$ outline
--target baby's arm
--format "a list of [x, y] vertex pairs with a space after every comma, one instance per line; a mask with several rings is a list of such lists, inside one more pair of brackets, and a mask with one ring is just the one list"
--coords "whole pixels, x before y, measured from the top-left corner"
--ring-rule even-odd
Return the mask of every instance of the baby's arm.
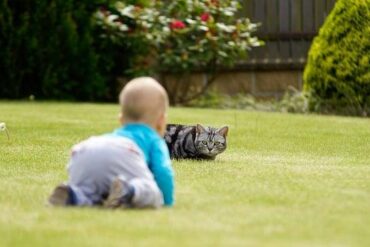
[[163, 140], [158, 140], [153, 143], [150, 154], [150, 161], [149, 168], [153, 174], [156, 182], [163, 195], [164, 203], [165, 206], [172, 206], [174, 203], [174, 173], [171, 165], [171, 161], [169, 155], [168, 148]]

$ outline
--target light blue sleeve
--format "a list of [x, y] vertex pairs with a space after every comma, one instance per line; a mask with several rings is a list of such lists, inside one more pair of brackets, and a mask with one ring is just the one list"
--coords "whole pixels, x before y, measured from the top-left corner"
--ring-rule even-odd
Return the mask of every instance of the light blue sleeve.
[[164, 201], [164, 206], [172, 206], [174, 203], [174, 172], [172, 168], [168, 148], [163, 139], [157, 139], [153, 144], [151, 149], [150, 156], [149, 168], [152, 172], [155, 180], [157, 184], [163, 195]]

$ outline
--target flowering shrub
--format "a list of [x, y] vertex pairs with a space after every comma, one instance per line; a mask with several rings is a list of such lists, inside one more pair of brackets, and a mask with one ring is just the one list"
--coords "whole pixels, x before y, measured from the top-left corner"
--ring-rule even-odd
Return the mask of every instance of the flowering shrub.
[[[168, 73], [175, 74], [186, 74], [195, 70], [204, 71], [211, 75], [207, 81], [197, 94], [204, 92], [212, 82], [219, 67], [231, 66], [241, 59], [246, 57], [252, 47], [259, 46], [263, 43], [251, 34], [256, 30], [257, 24], [251, 23], [248, 18], [237, 18], [236, 14], [240, 7], [239, 2], [234, 0], [179, 0], [177, 1], [154, 1], [146, 6], [127, 5], [122, 2], [117, 3], [108, 10], [99, 10], [96, 15], [98, 23], [104, 30], [104, 36], [113, 40], [135, 47], [135, 43], [140, 43], [144, 47], [134, 66], [134, 71], [143, 71], [149, 69], [158, 74]], [[186, 101], [193, 97], [183, 97], [182, 101]]]
[[148, 59], [148, 57], [154, 57], [158, 47], [163, 41], [164, 36], [161, 27], [164, 24], [159, 21], [159, 12], [156, 7], [157, 3], [149, 3], [145, 5], [128, 5], [122, 2], [117, 2], [111, 7], [108, 6], [100, 8], [95, 14], [96, 23], [102, 28], [101, 37], [104, 38], [109, 39], [113, 44], [122, 46], [124, 51], [126, 51], [124, 55], [128, 55], [129, 65], [129, 69], [124, 71], [126, 75], [133, 76], [142, 74], [154, 69], [153, 64], [153, 59]]

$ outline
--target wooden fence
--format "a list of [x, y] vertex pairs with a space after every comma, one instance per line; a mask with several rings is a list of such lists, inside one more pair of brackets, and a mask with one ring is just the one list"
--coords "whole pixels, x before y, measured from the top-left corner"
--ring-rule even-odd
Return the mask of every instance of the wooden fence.
[[250, 54], [248, 59], [240, 64], [241, 69], [297, 69], [301, 70], [305, 65], [308, 50], [313, 39], [317, 34], [325, 19], [335, 4], [335, 0], [244, 0], [242, 15], [246, 15], [254, 22], [261, 23], [257, 33], [258, 37], [266, 42], [264, 47], [254, 49]]

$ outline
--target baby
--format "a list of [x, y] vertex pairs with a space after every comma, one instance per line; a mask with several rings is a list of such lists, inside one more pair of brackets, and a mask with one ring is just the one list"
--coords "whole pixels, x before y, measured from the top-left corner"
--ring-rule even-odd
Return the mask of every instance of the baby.
[[158, 208], [162, 206], [172, 206], [174, 202], [174, 177], [168, 150], [163, 138], [166, 125], [166, 114], [168, 106], [168, 96], [163, 87], [153, 79], [148, 77], [142, 77], [130, 81], [121, 92], [119, 98], [121, 108], [120, 119], [122, 127], [109, 134], [90, 138], [74, 146], [68, 167], [69, 179], [68, 183], [58, 185], [49, 198], [49, 204], [57, 206], [75, 205], [80, 206], [103, 205], [108, 208], [126, 207], [145, 208]]

